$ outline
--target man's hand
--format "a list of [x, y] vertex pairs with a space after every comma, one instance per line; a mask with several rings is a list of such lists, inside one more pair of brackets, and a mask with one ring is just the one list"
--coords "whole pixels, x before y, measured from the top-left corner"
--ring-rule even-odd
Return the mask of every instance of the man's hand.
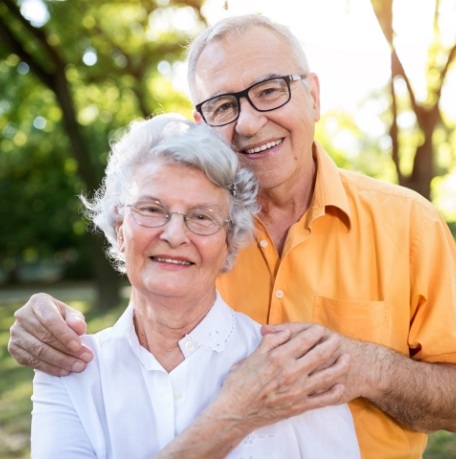
[[[320, 330], [322, 337], [307, 353], [297, 360], [311, 360], [315, 363], [319, 361], [318, 352], [323, 356], [321, 344], [333, 342], [337, 343], [335, 356], [350, 356], [342, 374], [334, 371], [339, 363], [331, 364], [331, 359], [320, 359], [321, 364], [317, 369], [306, 376], [307, 367], [303, 367], [302, 379], [308, 388], [313, 380], [314, 386], [314, 397], [311, 391], [306, 389], [300, 396], [306, 397], [300, 402], [298, 396], [296, 406], [292, 408], [300, 410], [300, 403], [305, 405], [314, 402], [324, 402], [333, 395], [327, 390], [331, 382], [344, 386], [342, 393], [338, 393], [339, 399], [333, 403], [348, 402], [359, 397], [369, 400], [384, 412], [409, 429], [421, 432], [430, 432], [441, 429], [456, 432], [456, 416], [454, 408], [456, 401], [456, 365], [448, 363], [431, 363], [414, 360], [395, 351], [374, 343], [360, 341], [343, 336], [320, 325], [305, 326], [301, 324], [282, 324], [271, 326], [263, 326], [263, 333], [281, 333], [288, 330], [296, 340], [301, 335], [301, 339], [312, 331]], [[287, 388], [293, 394], [293, 378], [290, 383], [284, 382], [277, 387]], [[277, 396], [277, 389], [272, 388], [269, 398]], [[288, 363], [284, 368], [294, 368]], [[286, 370], [282, 377], [287, 374], [294, 376]], [[281, 345], [274, 352], [281, 348], [286, 349]]]
[[64, 376], [72, 372], [81, 372], [93, 357], [92, 351], [81, 344], [80, 336], [86, 332], [86, 324], [82, 314], [49, 295], [41, 293], [32, 296], [26, 304], [15, 313], [15, 321], [10, 330], [11, 334], [8, 346], [8, 351], [20, 364], [29, 366], [47, 373], [58, 376]]
[[249, 430], [296, 415], [308, 410], [346, 402], [345, 384], [349, 369], [350, 357], [342, 351], [342, 337], [322, 326], [313, 324], [282, 324], [275, 327], [267, 326], [263, 328], [263, 339], [256, 351], [233, 369], [225, 381], [219, 401], [226, 407], [225, 414], [239, 417], [242, 423], [250, 426]]
[[319, 325], [294, 323], [277, 326], [264, 326], [262, 330], [264, 336], [257, 349], [247, 358], [235, 365], [226, 379], [218, 396], [188, 427], [153, 458], [159, 459], [189, 458], [223, 458], [245, 437], [251, 432], [256, 429], [315, 408], [342, 403], [345, 392], [345, 382], [349, 366], [350, 358], [342, 350], [342, 337]]
[[[346, 360], [343, 374], [338, 375], [340, 379], [333, 381], [343, 385], [344, 389], [337, 403], [347, 403], [359, 397], [364, 397], [373, 400], [384, 396], [380, 382], [383, 382], [385, 350], [382, 346], [349, 338], [319, 324], [285, 323], [276, 325], [266, 325], [261, 328], [264, 335], [276, 333], [287, 330], [297, 339], [308, 339], [310, 333], [320, 333], [322, 337], [313, 348], [309, 348], [306, 358], [314, 360], [315, 364], [321, 363], [311, 375], [317, 386], [315, 394], [324, 394], [326, 389], [323, 377], [328, 377], [327, 370], [332, 373], [334, 364], [337, 363], [335, 359], [345, 355]], [[328, 346], [331, 342], [336, 350], [333, 356], [334, 360], [324, 359], [322, 355], [320, 360], [319, 354], [324, 349], [322, 345]], [[320, 379], [314, 379], [315, 375], [320, 375]], [[386, 352], [391, 356], [391, 351]]]

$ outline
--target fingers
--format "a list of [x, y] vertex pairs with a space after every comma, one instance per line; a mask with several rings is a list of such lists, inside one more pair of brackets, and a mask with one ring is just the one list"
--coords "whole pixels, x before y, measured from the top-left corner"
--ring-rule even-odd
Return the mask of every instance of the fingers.
[[[66, 324], [65, 319], [66, 315], [70, 316], [72, 325], [75, 326], [75, 322], [84, 322], [82, 314], [50, 296], [46, 294], [37, 294], [32, 296], [25, 306], [16, 311], [14, 316], [16, 320], [11, 330], [12, 337], [19, 341], [28, 334], [32, 335], [40, 341], [62, 351], [66, 351], [70, 354], [79, 350], [81, 343], [80, 338], [77, 332]], [[85, 329], [85, 325], [76, 325], [76, 329]]]
[[85, 334], [87, 330], [87, 326], [84, 317], [82, 313], [65, 305], [66, 309], [65, 320], [68, 326], [79, 336], [81, 336]]
[[[11, 334], [8, 349], [12, 356], [21, 364], [30, 366], [43, 371], [48, 371], [52, 374], [62, 374], [58, 371], [81, 371], [87, 362], [92, 359], [92, 351], [82, 346], [78, 333], [85, 332], [85, 324], [82, 314], [70, 308], [63, 303], [45, 294], [36, 294], [26, 304], [15, 313], [15, 321], [10, 330]], [[66, 316], [70, 320], [68, 325], [65, 320]]]
[[298, 333], [307, 329], [313, 326], [315, 324], [307, 323], [279, 323], [281, 324], [269, 325], [262, 325], [261, 332], [263, 335], [276, 333], [280, 331], [289, 330], [293, 334]]
[[9, 344], [8, 349], [10, 353], [19, 363], [47, 373], [56, 376], [65, 376], [73, 372], [80, 372], [84, 370], [88, 363], [94, 355], [90, 349], [81, 346], [81, 359], [78, 359], [46, 346], [36, 340], [34, 344], [28, 343], [26, 348], [33, 349], [33, 355], [29, 351], [21, 348], [12, 343]]
[[288, 324], [283, 327], [279, 327], [272, 333], [266, 333], [256, 351], [236, 367], [228, 377], [225, 382], [231, 405], [239, 413], [240, 418], [248, 420], [249, 425], [257, 426], [266, 424], [299, 414], [307, 410], [348, 401], [345, 387], [350, 361], [349, 356], [342, 353], [341, 339], [339, 335], [320, 325]]
[[[269, 343], [277, 338], [277, 335], [283, 337], [278, 346], [264, 345], [270, 350], [277, 348], [274, 355], [281, 364], [289, 357], [297, 359], [306, 356], [310, 350], [314, 349], [310, 359], [317, 365], [313, 370], [325, 365], [330, 365], [341, 355], [341, 345], [339, 335], [322, 326], [314, 324], [306, 324], [290, 323], [288, 324], [280, 324], [280, 326], [274, 326], [275, 331], [271, 333], [266, 333], [263, 337], [260, 347], [265, 343]], [[290, 337], [287, 341], [283, 341], [285, 335]], [[309, 359], [305, 360], [310, 363]]]

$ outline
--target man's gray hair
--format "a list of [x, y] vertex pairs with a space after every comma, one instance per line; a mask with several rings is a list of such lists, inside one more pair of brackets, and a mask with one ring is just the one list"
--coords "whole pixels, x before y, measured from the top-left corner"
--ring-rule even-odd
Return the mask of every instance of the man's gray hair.
[[[235, 16], [223, 19], [212, 26], [206, 29], [189, 44], [187, 51], [187, 59], [188, 63], [187, 74], [190, 93], [194, 103], [202, 102], [196, 100], [196, 67], [201, 54], [209, 43], [226, 38], [231, 35], [235, 35], [239, 36], [255, 27], [263, 27], [275, 34], [282, 40], [289, 45], [295, 59], [295, 63], [303, 74], [307, 74], [310, 70], [307, 58], [301, 43], [295, 35], [284, 25], [275, 22], [265, 16], [253, 14], [247, 14], [245, 15]], [[247, 42], [244, 46], [248, 46]]]
[[192, 122], [177, 114], [162, 114], [147, 120], [132, 122], [123, 136], [112, 146], [102, 185], [96, 192], [92, 201], [80, 196], [86, 207], [86, 213], [93, 225], [104, 233], [109, 243], [107, 254], [113, 261], [116, 268], [121, 272], [125, 272], [125, 261], [122, 253], [118, 252], [117, 243], [116, 224], [122, 221], [130, 184], [138, 170], [148, 163], [156, 161], [187, 166], [202, 171], [214, 185], [225, 190], [229, 206], [229, 222], [227, 232], [228, 254], [224, 269], [229, 270], [232, 266], [237, 250], [249, 241], [253, 233], [253, 216], [259, 209], [256, 199], [258, 191], [258, 185], [252, 173], [246, 169], [240, 167], [236, 154], [222, 137], [205, 125]]

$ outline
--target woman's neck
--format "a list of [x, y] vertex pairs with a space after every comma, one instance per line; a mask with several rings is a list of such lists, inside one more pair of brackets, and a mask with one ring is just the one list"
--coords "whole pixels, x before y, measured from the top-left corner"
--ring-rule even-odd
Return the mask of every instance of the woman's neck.
[[140, 344], [152, 353], [166, 371], [170, 372], [184, 360], [184, 356], [179, 346], [179, 341], [196, 327], [205, 317], [215, 301], [215, 292], [197, 301], [186, 302], [181, 299], [159, 298], [149, 299], [135, 291], [134, 296], [134, 325]]

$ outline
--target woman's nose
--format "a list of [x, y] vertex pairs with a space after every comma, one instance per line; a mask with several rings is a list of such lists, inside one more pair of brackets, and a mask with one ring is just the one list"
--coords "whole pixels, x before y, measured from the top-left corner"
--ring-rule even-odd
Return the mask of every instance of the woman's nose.
[[185, 215], [181, 213], [177, 212], [172, 212], [170, 218], [166, 224], [162, 227], [163, 229], [160, 238], [168, 241], [172, 245], [177, 245], [188, 242], [188, 233], [189, 231], [186, 225], [185, 219]]

